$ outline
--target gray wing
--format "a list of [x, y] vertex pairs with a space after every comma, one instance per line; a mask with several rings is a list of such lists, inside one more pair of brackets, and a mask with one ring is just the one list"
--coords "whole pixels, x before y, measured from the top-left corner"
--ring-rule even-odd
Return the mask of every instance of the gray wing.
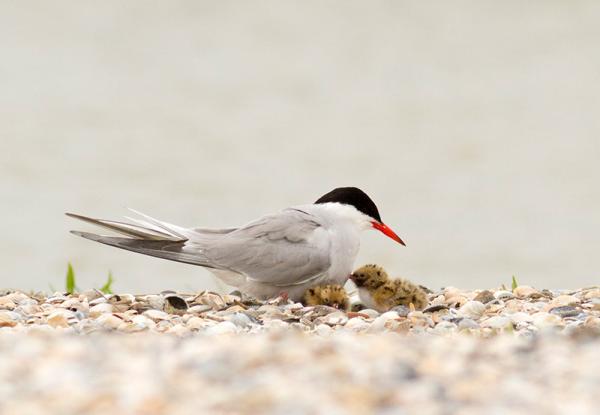
[[239, 273], [252, 280], [272, 285], [286, 286], [300, 284], [325, 274], [330, 268], [330, 237], [317, 218], [299, 209], [287, 209], [279, 213], [266, 216], [224, 235], [218, 242], [204, 249], [204, 254], [216, 268], [225, 269]]

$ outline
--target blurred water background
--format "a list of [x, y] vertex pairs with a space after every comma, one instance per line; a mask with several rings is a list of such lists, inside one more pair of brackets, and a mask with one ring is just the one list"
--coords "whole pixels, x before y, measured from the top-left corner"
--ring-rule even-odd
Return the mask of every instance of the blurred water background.
[[145, 292], [215, 288], [211, 275], [203, 269], [133, 254], [71, 236], [68, 229], [92, 229], [63, 216], [68, 211], [117, 219], [130, 207], [177, 224], [221, 227], [242, 224], [258, 216], [294, 204], [310, 202], [336, 186], [355, 185], [367, 191], [378, 204], [384, 220], [408, 243], [405, 249], [376, 233], [366, 233], [357, 265], [371, 261], [428, 286], [492, 287], [509, 282], [513, 273], [523, 283], [540, 287], [565, 288], [598, 284], [600, 275], [600, 3], [592, 1], [495, 2], [313, 1], [222, 1], [128, 2], [110, 1], [1, 2], [0, 9], [0, 91], [1, 287], [48, 290], [49, 285], [62, 288], [67, 261], [73, 261], [81, 289], [102, 285], [110, 268], [118, 291]]

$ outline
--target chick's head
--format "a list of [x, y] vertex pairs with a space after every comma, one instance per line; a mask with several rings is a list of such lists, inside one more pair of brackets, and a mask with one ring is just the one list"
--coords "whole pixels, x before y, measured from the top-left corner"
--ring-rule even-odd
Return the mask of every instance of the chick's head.
[[351, 274], [350, 278], [355, 284], [359, 288], [365, 288], [369, 290], [374, 290], [382, 286], [388, 279], [388, 275], [386, 271], [381, 267], [377, 265], [372, 264], [368, 264], [357, 269]]
[[328, 285], [321, 287], [321, 294], [322, 304], [343, 310], [347, 310], [349, 306], [349, 300], [346, 292], [342, 286], [338, 285]]
[[325, 305], [343, 310], [347, 310], [349, 306], [349, 300], [346, 292], [342, 286], [338, 285], [326, 285], [322, 286], [316, 286], [308, 289], [303, 296], [303, 303], [310, 306], [321, 305]]

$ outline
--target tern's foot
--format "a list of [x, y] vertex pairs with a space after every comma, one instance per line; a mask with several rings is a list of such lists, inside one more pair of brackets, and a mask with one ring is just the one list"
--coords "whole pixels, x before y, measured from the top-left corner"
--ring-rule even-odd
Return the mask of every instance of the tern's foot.
[[310, 306], [319, 305], [325, 305], [346, 311], [349, 307], [349, 298], [344, 288], [340, 285], [336, 284], [329, 285], [315, 286], [308, 289], [304, 294], [303, 299], [303, 303]]

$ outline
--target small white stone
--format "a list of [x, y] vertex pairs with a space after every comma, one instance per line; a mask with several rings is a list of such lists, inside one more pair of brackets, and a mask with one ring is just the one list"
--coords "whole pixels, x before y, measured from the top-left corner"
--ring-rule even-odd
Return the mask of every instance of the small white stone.
[[170, 328], [166, 331], [167, 333], [174, 334], [178, 336], [182, 336], [186, 335], [190, 333], [190, 329], [187, 327], [181, 324], [176, 324]]
[[224, 321], [206, 329], [206, 333], [210, 335], [218, 335], [235, 333], [239, 330], [237, 326], [229, 321]]
[[513, 293], [509, 291], [505, 290], [499, 290], [494, 293], [494, 297], [497, 299], [504, 300], [509, 299], [514, 297]]
[[431, 331], [432, 333], [441, 335], [450, 333], [455, 332], [458, 326], [454, 323], [447, 321], [442, 321], [436, 325]]
[[368, 332], [372, 333], [381, 332], [386, 329], [385, 324], [389, 319], [395, 319], [399, 318], [398, 313], [394, 311], [390, 311], [381, 315], [374, 320], [369, 327]]
[[380, 314], [379, 312], [373, 309], [362, 309], [364, 310], [360, 310], [359, 313], [366, 315], [370, 318], [377, 318]]
[[0, 297], [0, 307], [4, 309], [12, 310], [16, 307], [16, 303], [13, 301], [11, 295], [7, 295], [5, 296]]
[[70, 327], [68, 322], [69, 318], [74, 317], [74, 313], [68, 310], [61, 309], [57, 309], [57, 310], [48, 315], [47, 320], [48, 325], [55, 328], [58, 327]]
[[96, 298], [93, 300], [89, 301], [89, 305], [92, 307], [99, 304], [106, 303], [107, 301], [107, 299], [103, 296]]
[[513, 294], [517, 297], [522, 299], [525, 298], [529, 297], [529, 296], [538, 292], [536, 289], [530, 286], [524, 285], [520, 285], [513, 290]]
[[150, 307], [157, 310], [162, 310], [164, 306], [165, 300], [163, 296], [159, 295], [149, 295], [145, 297], [145, 299]]
[[555, 298], [549, 303], [549, 308], [550, 308], [573, 305], [580, 304], [581, 300], [574, 296], [570, 295], [560, 295]]
[[166, 313], [162, 311], [158, 310], [151, 309], [144, 312], [143, 315], [155, 321], [165, 320], [169, 320], [170, 318], [169, 314]]
[[585, 299], [600, 298], [600, 289], [593, 289], [591, 290], [586, 292], [584, 296]]
[[0, 327], [13, 327], [17, 325], [19, 320], [21, 319], [21, 317], [18, 313], [10, 311], [0, 311]]
[[532, 315], [532, 321], [534, 326], [540, 329], [544, 329], [556, 327], [561, 325], [562, 320], [559, 316], [552, 314], [544, 312], [539, 312]]
[[142, 315], [137, 315], [132, 318], [132, 322], [141, 329], [151, 329], [155, 328], [156, 324], [154, 321], [147, 317]]
[[333, 330], [332, 329], [329, 325], [325, 324], [319, 324], [315, 329], [315, 333], [321, 336], [326, 336], [330, 335]]
[[511, 321], [512, 323], [517, 324], [526, 322], [530, 322], [533, 320], [531, 315], [525, 312], [517, 312], [507, 316]]
[[237, 326], [241, 328], [245, 328], [251, 326], [252, 322], [250, 318], [245, 313], [239, 312], [237, 312], [229, 316], [229, 321], [230, 321]]
[[108, 313], [112, 313], [113, 309], [113, 305], [106, 303], [100, 303], [93, 306], [89, 309], [89, 313], [91, 317], [97, 317], [103, 314]]
[[475, 320], [479, 319], [484, 313], [486, 308], [484, 304], [478, 301], [468, 301], [460, 308], [458, 314], [463, 317], [468, 318]]
[[475, 321], [471, 319], [467, 318], [462, 318], [464, 319], [461, 319], [458, 325], [459, 330], [460, 329], [479, 329], [480, 325]]
[[289, 324], [283, 321], [278, 319], [273, 319], [275, 320], [268, 320], [264, 321], [263, 326], [266, 329], [274, 331], [283, 331], [288, 329], [289, 328]]
[[344, 327], [353, 331], [359, 331], [366, 330], [370, 325], [364, 319], [360, 318], [356, 317], [358, 318], [353, 318], [348, 320]]
[[195, 316], [192, 316], [186, 323], [186, 324], [190, 329], [194, 330], [198, 330], [203, 329], [211, 325], [210, 324], [209, 322], [199, 317]]
[[335, 313], [331, 313], [324, 317], [324, 323], [330, 325], [330, 326], [341, 325], [345, 325], [348, 320], [346, 313], [342, 312], [333, 312]]
[[501, 316], [494, 316], [489, 318], [481, 323], [483, 327], [488, 327], [494, 329], [504, 329], [511, 328], [512, 324], [511, 320], [507, 317]]
[[105, 313], [97, 317], [95, 321], [99, 325], [104, 328], [111, 329], [116, 329], [120, 326], [123, 321], [123, 320], [111, 314], [107, 314]]

